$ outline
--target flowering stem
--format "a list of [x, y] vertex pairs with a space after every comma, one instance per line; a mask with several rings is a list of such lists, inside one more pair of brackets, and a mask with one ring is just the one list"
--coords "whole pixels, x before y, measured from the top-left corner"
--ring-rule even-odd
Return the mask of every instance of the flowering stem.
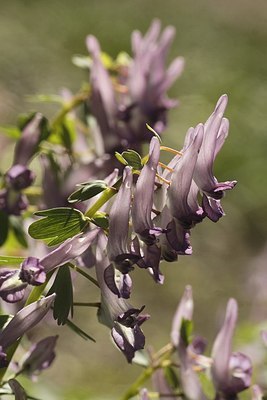
[[92, 218], [97, 211], [108, 201], [117, 193], [117, 190], [120, 186], [122, 182], [122, 178], [119, 178], [115, 184], [111, 187], [104, 190], [98, 200], [86, 211], [85, 216], [89, 218]]

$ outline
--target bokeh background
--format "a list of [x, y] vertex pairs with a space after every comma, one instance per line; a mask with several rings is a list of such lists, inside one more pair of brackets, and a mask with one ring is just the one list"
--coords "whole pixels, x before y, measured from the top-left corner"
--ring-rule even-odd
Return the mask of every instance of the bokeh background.
[[[97, 36], [104, 51], [114, 56], [122, 50], [130, 53], [130, 35], [135, 28], [145, 32], [154, 17], [160, 18], [163, 24], [176, 26], [177, 34], [171, 50], [170, 59], [178, 55], [185, 56], [186, 69], [170, 92], [170, 96], [180, 100], [180, 106], [169, 114], [169, 125], [164, 138], [165, 145], [181, 147], [187, 127], [206, 120], [220, 95], [226, 93], [230, 96], [226, 115], [230, 120], [230, 135], [216, 162], [216, 175], [220, 180], [237, 179], [239, 185], [222, 201], [227, 216], [217, 224], [205, 221], [193, 230], [192, 239], [194, 253], [192, 257], [180, 257], [179, 262], [161, 266], [166, 278], [164, 286], [159, 287], [141, 271], [134, 272], [135, 292], [132, 302], [137, 305], [146, 304], [146, 310], [152, 317], [144, 326], [148, 345], [158, 348], [168, 342], [172, 316], [185, 285], [193, 284], [195, 304], [195, 331], [207, 337], [211, 345], [216, 333], [229, 297], [236, 297], [240, 306], [240, 326], [236, 336], [236, 347], [241, 348], [249, 337], [254, 339], [249, 324], [267, 321], [267, 270], [266, 266], [267, 210], [266, 160], [267, 142], [267, 6], [266, 0], [164, 0], [45, 0], [0, 0], [0, 125], [16, 124], [17, 114], [34, 109], [42, 111], [51, 117], [56, 111], [56, 107], [29, 103], [25, 95], [44, 94], [57, 94], [62, 87], [67, 87], [75, 92], [87, 78], [86, 73], [73, 65], [71, 59], [74, 54], [86, 54], [85, 37], [89, 33]], [[116, 400], [139, 373], [139, 367], [127, 365], [123, 357], [111, 343], [108, 330], [97, 324], [94, 309], [79, 311], [76, 318], [85, 330], [96, 338], [96, 344], [84, 341], [65, 328], [55, 329], [60, 335], [57, 358], [52, 368], [40, 378], [38, 388], [33, 387], [31, 392], [44, 399], [89, 399]], [[84, 301], [98, 301], [98, 294], [90, 285], [82, 283], [80, 295]], [[1, 138], [1, 165], [11, 162], [7, 138]], [[259, 354], [253, 349], [254, 358]]]

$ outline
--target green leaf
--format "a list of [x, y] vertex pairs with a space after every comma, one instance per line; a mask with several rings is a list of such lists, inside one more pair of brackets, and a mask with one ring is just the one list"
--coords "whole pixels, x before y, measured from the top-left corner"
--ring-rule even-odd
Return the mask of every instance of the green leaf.
[[182, 320], [182, 321], [180, 333], [181, 333], [181, 337], [186, 347], [187, 346], [191, 343], [192, 338], [193, 326], [193, 321], [185, 319]]
[[22, 223], [21, 219], [13, 216], [10, 216], [10, 225], [13, 231], [15, 237], [22, 247], [27, 248], [28, 248], [28, 245], [25, 232], [24, 232]]
[[31, 236], [35, 239], [41, 239], [46, 240], [49, 246], [51, 246], [59, 244], [81, 232], [85, 227], [87, 225], [88, 221], [80, 211], [75, 209], [69, 208], [55, 208], [42, 211], [35, 213], [35, 215], [45, 217], [31, 224], [28, 231]]
[[9, 226], [9, 218], [6, 212], [2, 210], [0, 210], [0, 246], [2, 246], [5, 242], [8, 236]]
[[128, 165], [128, 163], [123, 157], [120, 153], [116, 152], [115, 151], [115, 156], [118, 160], [118, 161], [124, 165]]
[[108, 229], [109, 225], [109, 220], [106, 214], [107, 213], [100, 212], [98, 212], [94, 214], [94, 218], [91, 219], [92, 222], [96, 225], [104, 229]]
[[170, 387], [174, 390], [179, 388], [180, 384], [178, 377], [174, 370], [171, 366], [168, 366], [164, 368], [164, 374], [167, 381]]
[[67, 263], [59, 268], [55, 279], [49, 291], [48, 295], [55, 293], [56, 296], [53, 307], [53, 316], [56, 321], [58, 325], [62, 325], [66, 324], [70, 312], [73, 317], [73, 290], [70, 269]]
[[78, 326], [68, 319], [67, 318], [66, 324], [68, 327], [81, 337], [86, 340], [90, 340], [94, 342], [96, 342], [94, 338], [89, 335], [80, 328]]
[[201, 372], [197, 374], [200, 381], [202, 389], [203, 389], [204, 393], [207, 397], [208, 398], [216, 398], [216, 394], [214, 386], [211, 380], [207, 375], [205, 372]]
[[76, 66], [83, 69], [90, 69], [92, 64], [92, 60], [91, 57], [87, 56], [79, 55], [74, 55], [72, 58], [72, 63]]
[[9, 315], [0, 315], [0, 329], [2, 329], [5, 325], [11, 316]]
[[135, 151], [130, 149], [128, 150], [123, 152], [121, 155], [126, 161], [128, 164], [128, 165], [137, 170], [141, 170], [143, 166], [141, 156]]
[[107, 185], [104, 181], [100, 180], [90, 182], [81, 184], [79, 188], [79, 189], [74, 192], [69, 196], [68, 201], [71, 203], [77, 202], [81, 202], [89, 199], [104, 191], [107, 187]]
[[0, 255], [0, 265], [18, 265], [25, 260], [25, 257], [21, 257], [7, 256]]

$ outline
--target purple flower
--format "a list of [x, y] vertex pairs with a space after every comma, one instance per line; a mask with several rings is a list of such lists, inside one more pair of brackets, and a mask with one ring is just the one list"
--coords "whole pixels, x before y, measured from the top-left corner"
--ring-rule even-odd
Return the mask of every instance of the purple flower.
[[36, 325], [42, 320], [49, 310], [55, 298], [55, 294], [52, 295], [37, 301], [25, 307], [18, 312], [5, 327], [0, 334], [0, 344], [1, 348], [5, 350], [11, 345], [16, 342], [16, 340], [22, 336]]
[[249, 387], [251, 383], [252, 367], [250, 359], [242, 353], [232, 353], [232, 340], [237, 318], [238, 308], [236, 300], [230, 299], [228, 303], [224, 322], [215, 340], [212, 350], [212, 356], [213, 362], [211, 370], [213, 381], [218, 394], [219, 395], [226, 399], [231, 399], [239, 393]]
[[26, 283], [22, 282], [19, 278], [19, 271], [15, 269], [15, 270], [8, 269], [4, 268], [0, 268], [0, 297], [5, 301], [9, 303], [14, 303], [20, 301], [24, 296], [25, 289], [27, 285]]
[[160, 153], [160, 144], [157, 138], [153, 137], [150, 142], [149, 155], [149, 159], [142, 169], [139, 177], [137, 181], [134, 196], [132, 211], [132, 218], [134, 230], [147, 245], [152, 245], [156, 240], [156, 236], [162, 233], [162, 228], [155, 228], [153, 224], [151, 215], [152, 211], [155, 180]]
[[[101, 307], [98, 315], [99, 321], [110, 328], [112, 337], [115, 343], [124, 354], [128, 362], [131, 362], [136, 351], [144, 348], [145, 338], [140, 326], [149, 317], [146, 315], [140, 315], [144, 307], [140, 309], [133, 308], [127, 301], [111, 291], [106, 282], [105, 275], [105, 270], [109, 267], [110, 262], [106, 254], [107, 239], [104, 234], [105, 233], [99, 232], [96, 252], [96, 272], [97, 278], [101, 291]], [[121, 278], [125, 275], [121, 274]]]
[[21, 265], [20, 274], [19, 276], [22, 282], [26, 282], [31, 285], [38, 286], [42, 284], [46, 281], [46, 274], [43, 266], [40, 262], [38, 258], [34, 257], [27, 257], [29, 258], [25, 259]]
[[190, 400], [205, 400], [206, 398], [203, 392], [198, 378], [196, 373], [193, 369], [193, 365], [192, 360], [189, 353], [189, 348], [181, 336], [181, 330], [182, 324], [184, 320], [191, 321], [193, 314], [193, 303], [192, 290], [191, 286], [186, 286], [184, 293], [176, 311], [175, 315], [173, 319], [171, 335], [171, 340], [174, 346], [177, 347], [178, 352], [180, 361], [180, 373], [181, 385], [186, 398]]
[[39, 373], [43, 370], [48, 368], [54, 360], [55, 356], [55, 348], [58, 337], [57, 335], [55, 336], [50, 336], [43, 339], [32, 346], [29, 351], [26, 355], [21, 365], [21, 370], [26, 373], [30, 376], [33, 376]]
[[15, 400], [27, 400], [28, 397], [24, 389], [20, 383], [15, 379], [10, 379], [8, 382], [9, 385], [12, 390], [12, 391], [15, 396]]
[[129, 217], [131, 204], [132, 188], [132, 171], [130, 167], [125, 167], [123, 175], [123, 181], [109, 213], [109, 234], [107, 246], [107, 253], [110, 261], [114, 262], [116, 268], [124, 274], [129, 272], [133, 268], [132, 265], [141, 257], [137, 254], [135, 254], [130, 251], [129, 235]]
[[18, 216], [27, 208], [28, 204], [28, 202], [26, 196], [17, 191], [10, 189], [5, 188], [0, 191], [0, 209], [9, 215], [14, 215]]
[[35, 174], [30, 170], [23, 165], [17, 164], [11, 167], [7, 172], [5, 176], [5, 178], [7, 185], [11, 187], [13, 189], [18, 191], [26, 188], [30, 186], [33, 182], [35, 178]]
[[[166, 125], [166, 111], [176, 105], [177, 101], [171, 100], [167, 98], [166, 93], [173, 83], [182, 73], [184, 66], [184, 59], [178, 56], [171, 64], [167, 70], [165, 66], [170, 46], [175, 35], [175, 28], [171, 26], [166, 27], [159, 38], [161, 25], [159, 20], [154, 20], [151, 25], [148, 31], [143, 38], [139, 31], [134, 31], [132, 35], [132, 48], [134, 57], [129, 69], [129, 82], [128, 80], [129, 93], [132, 99], [133, 103], [137, 105], [140, 110], [143, 117], [141, 121], [148, 122], [160, 133], [163, 131]], [[143, 132], [141, 129], [139, 135]]]
[[231, 189], [236, 185], [236, 181], [228, 181], [219, 183], [213, 174], [213, 163], [225, 140], [228, 134], [229, 122], [226, 118], [223, 118], [223, 114], [226, 108], [228, 99], [226, 94], [220, 97], [217, 103], [214, 111], [204, 125], [204, 135], [202, 144], [197, 161], [194, 173], [194, 179], [199, 188], [205, 195], [217, 200], [222, 198], [225, 190]]

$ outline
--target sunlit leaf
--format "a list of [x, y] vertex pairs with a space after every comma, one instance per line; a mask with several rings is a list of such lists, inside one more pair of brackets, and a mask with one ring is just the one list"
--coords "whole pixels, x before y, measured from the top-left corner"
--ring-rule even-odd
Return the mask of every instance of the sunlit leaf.
[[29, 234], [35, 239], [41, 239], [46, 240], [49, 246], [56, 245], [61, 243], [67, 239], [72, 237], [79, 233], [84, 229], [88, 222], [88, 221], [80, 211], [75, 209], [69, 208], [55, 208], [42, 211], [35, 213], [35, 215], [45, 217], [31, 224], [29, 228]]
[[107, 188], [107, 184], [104, 181], [98, 180], [95, 181], [81, 184], [79, 188], [69, 196], [68, 201], [71, 203], [84, 201], [89, 199], [95, 196], [103, 191]]
[[141, 156], [136, 151], [132, 150], [129, 149], [129, 150], [123, 152], [121, 155], [122, 156], [124, 160], [126, 160], [128, 165], [137, 170], [141, 170], [143, 166]]

